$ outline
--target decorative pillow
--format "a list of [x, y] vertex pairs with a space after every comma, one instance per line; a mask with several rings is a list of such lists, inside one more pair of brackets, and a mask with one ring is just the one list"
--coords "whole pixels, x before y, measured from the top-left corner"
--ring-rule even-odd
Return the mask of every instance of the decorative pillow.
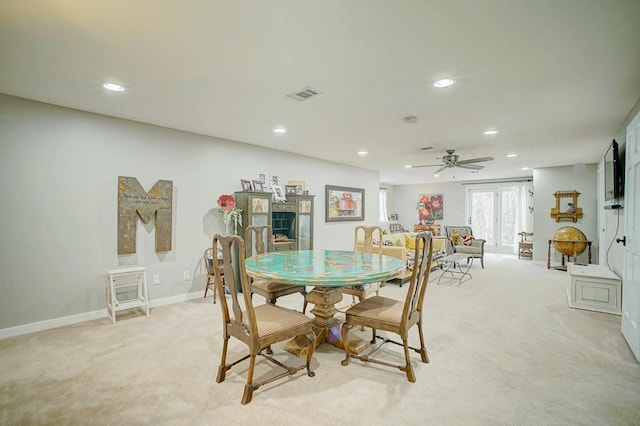
[[[405, 248], [409, 250], [415, 250], [415, 235], [412, 237], [408, 235], [405, 235]], [[421, 249], [423, 248], [421, 244], [420, 250]]]
[[455, 245], [461, 245], [461, 242], [462, 236], [459, 234], [454, 230], [452, 230], [451, 233], [451, 240], [454, 246]]
[[[408, 270], [413, 270], [415, 264], [414, 253], [415, 252], [409, 252], [407, 256], [407, 264], [406, 266]], [[420, 260], [422, 257], [421, 253], [419, 253], [419, 255], [418, 259]]]
[[467, 236], [462, 234], [457, 233], [454, 229], [451, 232], [451, 239], [453, 244], [456, 245], [461, 245], [468, 246], [472, 244], [473, 238], [471, 235]]
[[383, 240], [383, 245], [386, 246], [393, 246], [393, 241], [389, 240]]

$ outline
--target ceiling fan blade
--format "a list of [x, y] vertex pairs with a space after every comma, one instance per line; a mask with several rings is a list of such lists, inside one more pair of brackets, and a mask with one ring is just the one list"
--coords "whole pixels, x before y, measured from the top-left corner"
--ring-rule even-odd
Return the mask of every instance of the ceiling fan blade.
[[411, 168], [418, 168], [427, 167], [442, 166], [442, 164], [433, 164], [429, 165], [423, 165], [411, 166]]
[[438, 174], [447, 168], [446, 164], [445, 166], [442, 166], [441, 168], [434, 172], [434, 175], [437, 175]]
[[463, 164], [474, 163], [478, 162], [491, 161], [495, 159], [492, 157], [482, 157], [478, 158], [470, 159], [458, 161], [457, 164]]
[[480, 165], [474, 164], [459, 164], [458, 162], [457, 167], [474, 170], [480, 170], [484, 168], [485, 167]]

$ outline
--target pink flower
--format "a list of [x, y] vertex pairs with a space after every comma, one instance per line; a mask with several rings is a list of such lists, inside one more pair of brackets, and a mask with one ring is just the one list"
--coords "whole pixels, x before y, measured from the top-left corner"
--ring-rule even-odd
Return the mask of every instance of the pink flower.
[[236, 205], [235, 199], [231, 195], [223, 194], [218, 198], [217, 203], [220, 209], [226, 212], [232, 210]]
[[431, 206], [433, 210], [441, 210], [443, 206], [442, 201], [442, 196], [440, 195], [436, 196], [432, 196], [430, 199], [430, 206]]

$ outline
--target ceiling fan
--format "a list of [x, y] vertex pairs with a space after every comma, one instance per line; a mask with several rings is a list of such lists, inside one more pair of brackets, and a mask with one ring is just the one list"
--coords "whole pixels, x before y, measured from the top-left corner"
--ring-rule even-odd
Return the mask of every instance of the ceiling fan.
[[440, 158], [442, 162], [441, 164], [421, 165], [416, 166], [412, 166], [412, 168], [442, 166], [434, 172], [434, 175], [438, 174], [446, 168], [450, 168], [457, 167], [474, 170], [480, 170], [484, 168], [484, 166], [472, 163], [482, 162], [494, 160], [494, 157], [483, 157], [471, 159], [464, 160], [460, 160], [458, 155], [454, 154], [455, 150], [451, 149], [446, 150], [447, 154]]

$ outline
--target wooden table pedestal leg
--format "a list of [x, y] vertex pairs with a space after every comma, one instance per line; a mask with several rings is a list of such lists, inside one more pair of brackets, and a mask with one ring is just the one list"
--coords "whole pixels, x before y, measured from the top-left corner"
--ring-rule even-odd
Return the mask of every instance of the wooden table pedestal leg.
[[[343, 295], [338, 288], [330, 287], [316, 287], [306, 295], [307, 302], [314, 304], [314, 308], [310, 312], [314, 315], [313, 324], [313, 329], [316, 334], [316, 348], [323, 342], [328, 342], [340, 348], [344, 348], [341, 338], [341, 329], [342, 321], [335, 316], [338, 311], [335, 306], [338, 303], [343, 299]], [[306, 339], [302, 336], [300, 336], [286, 344], [285, 350], [298, 356], [306, 353], [307, 345]], [[350, 336], [350, 347], [359, 353], [369, 344], [356, 336], [355, 338]]]

